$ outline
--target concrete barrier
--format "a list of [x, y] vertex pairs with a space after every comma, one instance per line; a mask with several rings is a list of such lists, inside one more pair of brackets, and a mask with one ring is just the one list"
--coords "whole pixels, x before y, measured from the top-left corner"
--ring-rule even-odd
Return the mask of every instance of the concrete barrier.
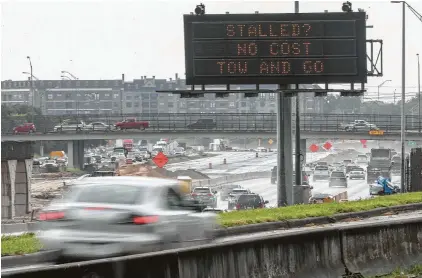
[[414, 219], [385, 221], [374, 224], [323, 228], [310, 231], [298, 231], [290, 233], [270, 235], [201, 246], [139, 255], [46, 267], [2, 273], [2, 277], [25, 278], [49, 278], [57, 277], [90, 278], [94, 277], [107, 278], [130, 278], [134, 277], [169, 278], [203, 278], [240, 277], [244, 278], [291, 277], [299, 277], [303, 278], [314, 277], [362, 277], [356, 275], [360, 273], [370, 275], [382, 275], [399, 266], [405, 268], [410, 267], [412, 263], [421, 263], [422, 256], [422, 217]]

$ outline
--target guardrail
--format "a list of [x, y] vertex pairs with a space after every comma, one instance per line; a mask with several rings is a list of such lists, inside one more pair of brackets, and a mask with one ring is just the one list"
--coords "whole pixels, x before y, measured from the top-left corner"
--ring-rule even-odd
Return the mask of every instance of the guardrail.
[[[49, 133], [54, 132], [54, 127], [69, 121], [90, 123], [95, 122], [101, 122], [111, 129], [111, 131], [115, 130], [114, 124], [128, 118], [135, 118], [142, 121], [149, 121], [149, 126], [148, 130], [161, 131], [179, 131], [200, 129], [204, 129], [224, 131], [276, 131], [277, 118], [275, 113], [235, 114], [207, 114], [180, 113], [176, 114], [136, 114], [114, 115], [83, 115], [73, 116], [69, 115], [61, 116], [35, 116], [32, 120], [36, 127], [37, 133]], [[386, 132], [395, 131], [399, 131], [401, 127], [401, 117], [394, 115], [352, 114], [301, 114], [301, 131], [346, 131], [346, 125], [356, 120], [364, 120], [382, 130]], [[28, 121], [26, 117], [14, 117], [10, 118], [2, 118], [2, 123], [1, 130], [2, 134], [9, 134], [13, 133], [13, 128]], [[422, 119], [417, 116], [408, 115], [406, 118], [406, 130], [421, 132], [422, 128]], [[212, 119], [216, 126], [189, 127], [200, 119]], [[105, 132], [100, 128], [88, 129], [82, 127], [80, 132]], [[367, 130], [364, 128], [357, 128], [356, 131]], [[76, 132], [76, 126], [75, 129], [67, 132]]]
[[420, 216], [412, 219], [401, 219], [371, 223], [349, 223], [345, 226], [327, 227], [289, 231], [290, 230], [257, 235], [250, 234], [245, 238], [234, 239], [223, 242], [194, 247], [109, 259], [30, 269], [18, 270], [2, 273], [2, 277], [30, 278], [61, 277], [81, 277], [122, 278], [143, 277], [162, 277], [171, 278], [175, 277], [194, 278], [206, 277], [210, 278], [233, 277], [299, 277], [303, 278], [314, 277], [360, 277], [384, 275], [390, 273], [399, 266], [405, 268], [422, 261], [422, 238], [418, 235], [422, 234], [422, 219]]

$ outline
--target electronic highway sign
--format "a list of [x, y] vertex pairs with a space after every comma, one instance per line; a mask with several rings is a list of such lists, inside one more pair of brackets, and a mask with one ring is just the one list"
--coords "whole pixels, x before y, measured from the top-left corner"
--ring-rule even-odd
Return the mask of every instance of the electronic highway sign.
[[351, 12], [349, 13], [314, 13], [292, 14], [248, 14], [184, 15], [185, 52], [186, 66], [186, 81], [187, 85], [228, 84], [302, 84], [325, 83], [365, 83], [367, 79], [366, 52], [366, 14], [362, 12]]

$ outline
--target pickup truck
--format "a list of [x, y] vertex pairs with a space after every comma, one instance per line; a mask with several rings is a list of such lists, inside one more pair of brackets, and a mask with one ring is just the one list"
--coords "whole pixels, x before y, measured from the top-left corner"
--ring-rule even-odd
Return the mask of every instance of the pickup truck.
[[115, 128], [118, 129], [122, 130], [133, 129], [140, 129], [144, 130], [149, 127], [149, 122], [145, 121], [137, 121], [137, 120], [133, 118], [129, 118], [121, 122], [117, 122], [115, 125]]

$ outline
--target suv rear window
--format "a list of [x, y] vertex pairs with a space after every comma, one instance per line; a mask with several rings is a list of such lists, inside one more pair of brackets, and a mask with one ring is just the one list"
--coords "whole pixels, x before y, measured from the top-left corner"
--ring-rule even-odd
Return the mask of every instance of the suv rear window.
[[208, 188], [194, 188], [193, 192], [198, 193], [210, 193], [210, 189]]
[[260, 196], [256, 195], [241, 195], [238, 199], [237, 203], [244, 205], [242, 204], [255, 205], [259, 205], [261, 203], [261, 199]]
[[134, 186], [122, 185], [95, 185], [91, 186], [85, 186], [80, 189], [77, 197], [75, 201], [79, 202], [96, 203], [122, 204], [127, 205], [131, 205], [135, 204], [141, 195], [142, 191], [142, 188]]
[[230, 193], [233, 194], [245, 194], [250, 193], [246, 190], [234, 190]]
[[318, 166], [314, 168], [316, 169], [314, 170], [323, 171], [328, 171], [328, 167], [326, 166]]
[[344, 173], [342, 172], [332, 172], [331, 177], [341, 178], [345, 177]]

